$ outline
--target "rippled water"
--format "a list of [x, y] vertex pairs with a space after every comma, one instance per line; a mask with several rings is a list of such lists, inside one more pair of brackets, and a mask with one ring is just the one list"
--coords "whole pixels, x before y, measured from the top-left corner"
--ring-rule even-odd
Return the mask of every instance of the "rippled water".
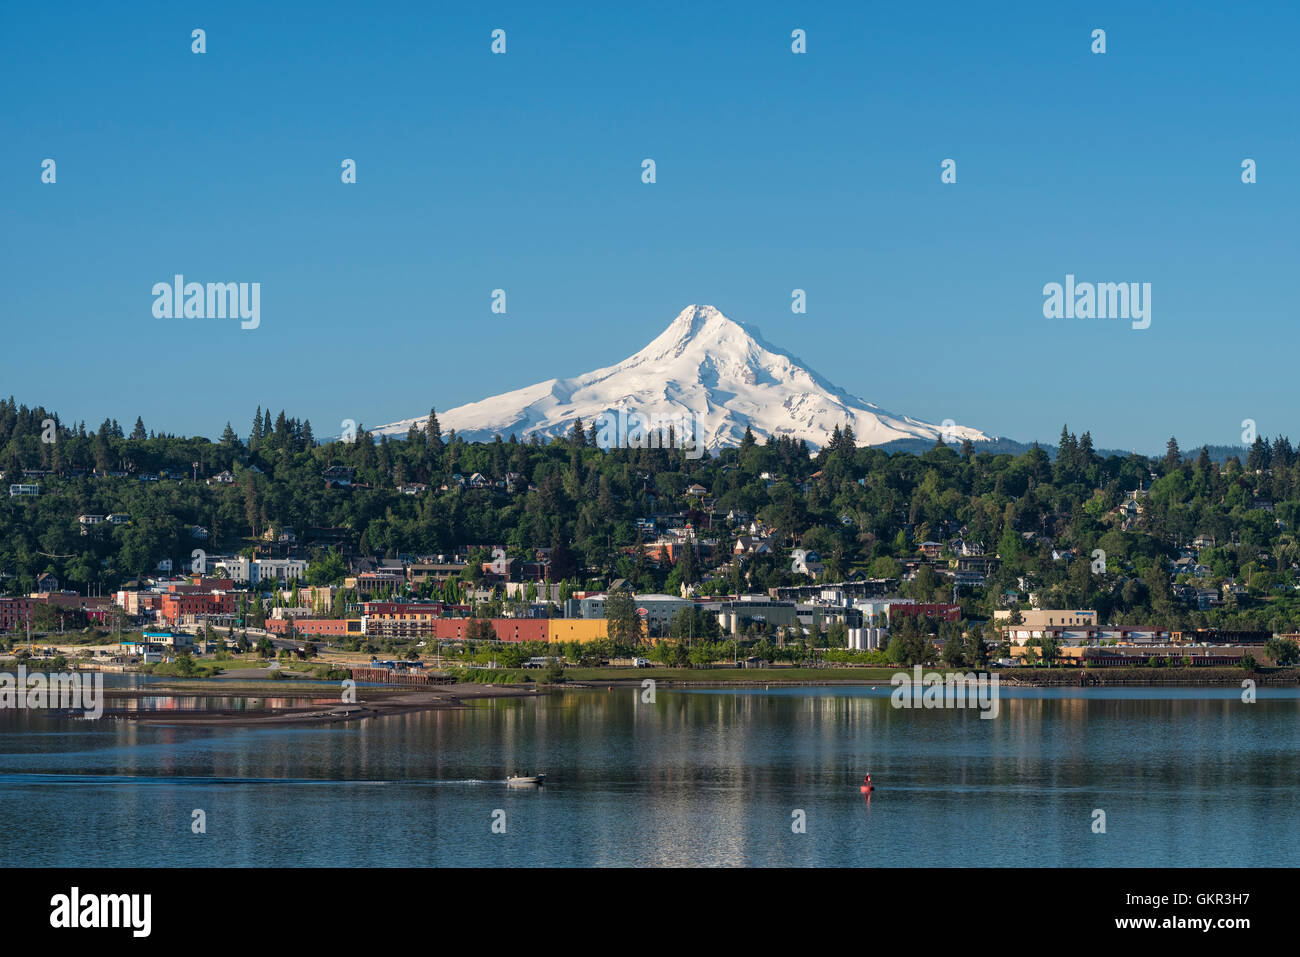
[[[480, 701], [467, 710], [422, 713], [319, 728], [195, 728], [0, 711], [0, 837], [29, 864], [88, 865], [851, 865], [1127, 866], [1300, 865], [1296, 787], [1300, 780], [1300, 692], [1262, 688], [1257, 704], [1244, 704], [1234, 689], [1004, 689], [1000, 716], [982, 721], [975, 711], [895, 710], [882, 688], [659, 691], [654, 704], [641, 704], [639, 689], [572, 691], [534, 699]], [[542, 789], [507, 789], [505, 774], [541, 770], [550, 775]], [[879, 787], [868, 802], [857, 787], [867, 770]], [[190, 833], [193, 810], [206, 813], [207, 834]], [[1092, 832], [1096, 809], [1105, 811], [1106, 833]], [[802, 811], [807, 833], [791, 831]]]

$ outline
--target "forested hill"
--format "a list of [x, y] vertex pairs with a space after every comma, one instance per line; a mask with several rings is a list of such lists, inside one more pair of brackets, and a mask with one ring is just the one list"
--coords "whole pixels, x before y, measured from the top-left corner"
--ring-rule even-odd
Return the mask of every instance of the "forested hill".
[[[1166, 457], [1099, 456], [1086, 432], [1079, 439], [1064, 429], [1055, 460], [1036, 447], [1014, 456], [937, 446], [916, 455], [856, 447], [846, 432], [813, 458], [800, 442], [746, 440], [741, 447], [698, 459], [665, 449], [600, 450], [588, 431], [544, 444], [507, 439], [471, 445], [439, 430], [435, 414], [429, 428], [401, 439], [377, 438], [361, 428], [354, 442], [317, 445], [308, 421], [263, 412], [243, 439], [229, 426], [219, 441], [149, 433], [140, 419], [128, 433], [110, 419], [94, 430], [0, 400], [0, 465], [7, 483], [40, 484], [40, 495], [4, 497], [0, 514], [0, 571], [7, 594], [26, 593], [47, 570], [79, 592], [147, 574], [165, 557], [187, 568], [197, 525], [208, 531], [205, 550], [227, 554], [247, 549], [269, 529], [335, 529], [357, 554], [427, 555], [501, 544], [522, 557], [551, 548], [552, 577], [595, 583], [625, 576], [641, 591], [676, 591], [684, 577], [709, 594], [808, 581], [791, 571], [790, 549], [814, 550], [826, 565], [821, 580], [899, 576], [924, 541], [942, 542], [943, 555], [904, 588], [915, 597], [949, 600], [953, 584], [942, 576], [957, 537], [1002, 559], [983, 586], [958, 590], [967, 618], [985, 618], [1014, 591], [1022, 603], [1033, 590], [1044, 607], [1097, 607], [1104, 620], [1176, 625], [1229, 624], [1300, 630], [1300, 605], [1295, 598], [1300, 462], [1288, 439], [1257, 440], [1245, 460], [1217, 464], [1203, 449], [1184, 457], [1172, 441]], [[637, 522], [682, 512], [704, 538], [718, 539], [716, 559], [658, 567], [634, 546], [655, 536], [638, 530]], [[741, 526], [727, 524], [728, 512], [775, 529], [773, 554], [730, 558]], [[1235, 582], [1247, 591], [1198, 613], [1175, 599], [1175, 587], [1193, 584], [1207, 593]], [[80, 527], [78, 515], [128, 514], [128, 524]], [[324, 475], [330, 466], [350, 467], [352, 487], [327, 487]], [[452, 477], [485, 476], [488, 488], [461, 487]], [[225, 469], [233, 473], [233, 485], [207, 482]], [[1095, 549], [1105, 551], [1105, 571], [1093, 572]], [[411, 495], [397, 490], [408, 482], [430, 486]], [[1171, 579], [1171, 561], [1188, 559]]]

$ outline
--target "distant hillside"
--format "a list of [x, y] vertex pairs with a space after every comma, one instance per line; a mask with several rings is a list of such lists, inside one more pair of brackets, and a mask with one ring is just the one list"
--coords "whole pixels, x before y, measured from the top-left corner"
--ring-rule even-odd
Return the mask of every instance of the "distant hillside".
[[[1006, 438], [999, 438], [992, 441], [972, 443], [977, 453], [1005, 454], [1018, 455], [1032, 448], [1033, 443], [1025, 443]], [[913, 454], [920, 454], [934, 447], [934, 441], [921, 439], [900, 439], [883, 444], [877, 447], [886, 452], [905, 452]], [[1207, 449], [1211, 461], [1219, 465], [1225, 464], [1229, 458], [1235, 457], [1243, 463], [1250, 448], [1243, 446], [1209, 445]], [[1096, 454], [1104, 458], [1113, 456], [1127, 458], [1135, 453], [1130, 449], [1114, 449], [1098, 448]], [[1183, 458], [1194, 462], [1200, 453], [1200, 446], [1181, 447]], [[1039, 446], [1054, 461], [1057, 455], [1057, 446], [1039, 442]], [[1164, 455], [1162, 451], [1148, 454], [1136, 453], [1146, 458], [1162, 459]], [[960, 450], [960, 443], [953, 443], [952, 447]]]

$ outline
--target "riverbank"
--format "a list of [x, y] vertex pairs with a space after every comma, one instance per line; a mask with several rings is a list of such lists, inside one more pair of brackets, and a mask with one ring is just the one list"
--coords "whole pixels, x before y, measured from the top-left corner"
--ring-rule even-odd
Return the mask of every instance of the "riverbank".
[[[287, 681], [235, 681], [217, 682], [210, 679], [196, 682], [179, 681], [133, 689], [105, 689], [104, 718], [144, 723], [201, 726], [297, 726], [331, 724], [426, 711], [465, 708], [473, 700], [512, 697], [532, 697], [540, 693], [536, 687], [475, 684], [447, 684], [430, 688], [358, 686], [356, 702], [345, 702], [338, 696], [337, 685]], [[139, 710], [121, 706], [122, 702], [161, 697], [213, 698], [252, 697], [269, 699], [267, 706], [252, 709], [182, 708]], [[317, 698], [309, 703], [276, 705], [270, 701], [301, 698]]]
[[[725, 684], [789, 686], [833, 684], [867, 685], [888, 682], [892, 675], [902, 669], [898, 666], [880, 667], [815, 667], [740, 668], [736, 667], [672, 668], [656, 666], [639, 668], [623, 667], [565, 667], [564, 683], [569, 686], [601, 686], [612, 683], [637, 685], [648, 678], [663, 686], [685, 686]], [[491, 672], [480, 670], [480, 674], [511, 673], [512, 680], [537, 679], [543, 672], [526, 670], [507, 671], [499, 669]], [[946, 671], [951, 669], [941, 667], [933, 670]]]
[[1300, 686], [1300, 668], [1277, 668], [1252, 671], [1229, 667], [1212, 668], [1198, 667], [1150, 668], [1086, 668], [1070, 667], [1066, 668], [1008, 668], [1000, 671], [1001, 683], [1010, 686], [1045, 687], [1173, 686], [1188, 687], [1206, 686], [1240, 687], [1244, 680], [1253, 680], [1256, 685], [1285, 686]]

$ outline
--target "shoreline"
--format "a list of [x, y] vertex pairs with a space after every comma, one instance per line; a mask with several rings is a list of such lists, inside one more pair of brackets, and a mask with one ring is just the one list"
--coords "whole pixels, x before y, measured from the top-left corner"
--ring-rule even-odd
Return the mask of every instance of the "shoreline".
[[437, 710], [463, 710], [471, 701], [494, 698], [537, 697], [539, 689], [492, 685], [456, 684], [436, 686], [436, 690], [414, 689], [408, 686], [393, 686], [391, 691], [384, 688], [366, 687], [355, 703], [336, 702], [278, 708], [250, 709], [140, 711], [107, 707], [107, 702], [133, 700], [150, 697], [225, 697], [312, 698], [312, 688], [288, 687], [289, 681], [263, 684], [244, 683], [231, 687], [199, 687], [164, 685], [146, 689], [105, 689], [104, 718], [154, 724], [182, 724], [194, 726], [300, 726], [328, 724]]
[[[859, 675], [839, 679], [827, 677], [745, 677], [710, 675], [705, 671], [666, 678], [660, 673], [572, 679], [558, 685], [461, 683], [426, 686], [396, 685], [358, 685], [356, 702], [340, 701], [335, 685], [307, 678], [282, 680], [242, 676], [171, 680], [140, 688], [105, 688], [103, 717], [123, 721], [203, 727], [295, 727], [338, 724], [379, 717], [468, 708], [474, 701], [507, 698], [531, 698], [568, 689], [593, 691], [639, 689], [648, 678], [664, 689], [712, 688], [721, 690], [820, 687], [890, 689], [892, 672], [869, 678]], [[987, 673], [1000, 676], [1002, 686], [1015, 688], [1198, 687], [1238, 688], [1248, 679], [1262, 686], [1300, 686], [1300, 669], [1289, 668], [1267, 673], [1247, 672], [1236, 669], [1061, 669], [993, 669]], [[248, 709], [215, 709], [135, 710], [123, 704], [155, 697], [309, 699], [308, 703]], [[931, 668], [941, 673], [969, 673], [962, 669]]]

